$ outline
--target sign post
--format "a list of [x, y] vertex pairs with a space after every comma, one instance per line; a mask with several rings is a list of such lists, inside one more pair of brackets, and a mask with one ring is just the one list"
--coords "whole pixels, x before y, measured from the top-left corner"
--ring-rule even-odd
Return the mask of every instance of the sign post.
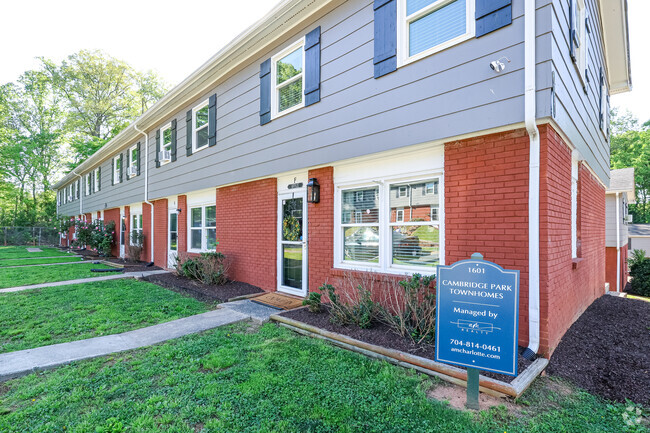
[[462, 260], [450, 266], [438, 266], [437, 278], [436, 339], [436, 361], [467, 367], [467, 407], [471, 409], [479, 409], [478, 397], [479, 393], [479, 370], [483, 370], [515, 376], [517, 375], [517, 360], [519, 289], [519, 270], [505, 270], [495, 263], [484, 261], [482, 254], [476, 253], [468, 260]]

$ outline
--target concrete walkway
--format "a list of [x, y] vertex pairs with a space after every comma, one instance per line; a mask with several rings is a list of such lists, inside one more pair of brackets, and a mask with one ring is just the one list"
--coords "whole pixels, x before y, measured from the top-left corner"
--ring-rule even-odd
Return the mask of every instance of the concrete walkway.
[[247, 301], [238, 301], [231, 303], [224, 303], [216, 310], [168, 322], [123, 333], [52, 345], [38, 348], [0, 354], [0, 382], [29, 374], [36, 371], [50, 369], [76, 361], [94, 358], [128, 350], [149, 346], [169, 340], [246, 320], [267, 321], [271, 314], [277, 313], [277, 310]]
[[144, 277], [157, 274], [166, 273], [169, 271], [161, 270], [152, 270], [154, 271], [133, 272], [87, 278], [56, 282], [51, 282], [39, 284], [22, 286], [0, 289], [0, 294], [16, 292], [41, 288], [89, 283], [101, 281], [130, 278], [135, 278]]

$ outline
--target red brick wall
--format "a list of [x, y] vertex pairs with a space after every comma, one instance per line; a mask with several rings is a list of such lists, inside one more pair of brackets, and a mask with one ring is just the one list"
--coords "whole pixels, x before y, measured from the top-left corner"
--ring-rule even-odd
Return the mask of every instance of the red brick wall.
[[[617, 271], [617, 251], [615, 247], [606, 247], [606, 280], [610, 285], [609, 290], [615, 292], [617, 289], [616, 281]], [[628, 247], [626, 245], [620, 248], [620, 262], [621, 266], [620, 283], [620, 289], [622, 292], [627, 281], [628, 273], [627, 263], [628, 253]]]
[[445, 147], [445, 262], [449, 264], [468, 258], [475, 252], [483, 254], [485, 259], [494, 262], [507, 269], [520, 270], [520, 299], [519, 344], [526, 345], [528, 341], [528, 210], [529, 138], [525, 129], [511, 131], [447, 143]]
[[548, 354], [554, 350], [563, 334], [591, 303], [604, 292], [605, 272], [605, 190], [584, 164], [580, 164], [578, 184], [579, 209], [578, 222], [580, 229], [580, 262], [574, 267], [571, 244], [571, 150], [551, 126], [544, 125], [540, 127], [541, 143], [540, 240], [540, 276], [541, 352]]
[[178, 215], [178, 252], [179, 254], [187, 251], [187, 220], [188, 216], [187, 199], [186, 195], [178, 195], [178, 207], [181, 211]]
[[167, 256], [168, 228], [168, 199], [163, 199], [154, 201], [154, 243], [154, 262], [156, 266], [166, 268], [168, 264]]
[[334, 180], [333, 167], [330, 166], [309, 171], [308, 177], [317, 179], [320, 185], [320, 203], [308, 203], [308, 255], [309, 277], [309, 291], [317, 291], [318, 287], [332, 279], [330, 274], [333, 264], [334, 198]]
[[[143, 223], [142, 221], [143, 228], [144, 242], [142, 256], [142, 260], [149, 262], [152, 261], [151, 246], [151, 238], [152, 234], [151, 225], [151, 205], [144, 203], [142, 205], [142, 209]], [[154, 224], [158, 224], [156, 221]]]
[[216, 192], [217, 231], [218, 250], [227, 255], [231, 261], [230, 278], [257, 286], [267, 291], [276, 290], [277, 224], [277, 180], [272, 178], [219, 188]]
[[114, 208], [112, 209], [108, 209], [104, 211], [104, 222], [106, 225], [109, 221], [113, 221], [115, 224], [115, 229], [113, 233], [113, 245], [111, 249], [111, 256], [119, 256], [119, 234], [120, 212], [120, 208]]

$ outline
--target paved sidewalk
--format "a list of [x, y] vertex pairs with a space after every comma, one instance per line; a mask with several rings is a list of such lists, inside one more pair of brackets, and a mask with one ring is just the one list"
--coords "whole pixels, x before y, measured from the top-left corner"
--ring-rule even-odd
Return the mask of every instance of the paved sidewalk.
[[124, 333], [92, 338], [83, 340], [0, 354], [0, 382], [29, 374], [35, 371], [50, 369], [76, 361], [93, 358], [152, 345], [180, 337], [239, 322], [246, 320], [267, 321], [270, 315], [276, 313], [275, 309], [254, 304], [249, 301], [238, 301], [233, 303], [224, 303], [216, 310]]
[[133, 272], [87, 278], [56, 282], [52, 282], [40, 284], [12, 287], [10, 288], [0, 289], [0, 294], [5, 293], [9, 293], [27, 290], [50, 287], [80, 284], [118, 279], [144, 277], [157, 274], [166, 273], [169, 271], [161, 270], [152, 270], [154, 271]]

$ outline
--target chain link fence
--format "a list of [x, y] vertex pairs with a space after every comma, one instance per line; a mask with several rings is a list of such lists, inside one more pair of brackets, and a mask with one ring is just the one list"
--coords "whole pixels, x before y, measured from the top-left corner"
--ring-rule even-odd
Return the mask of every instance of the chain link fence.
[[45, 245], [59, 245], [59, 236], [58, 229], [50, 227], [0, 227], [0, 244], [5, 246], [12, 245], [22, 246], [23, 245], [32, 245], [36, 246]]

